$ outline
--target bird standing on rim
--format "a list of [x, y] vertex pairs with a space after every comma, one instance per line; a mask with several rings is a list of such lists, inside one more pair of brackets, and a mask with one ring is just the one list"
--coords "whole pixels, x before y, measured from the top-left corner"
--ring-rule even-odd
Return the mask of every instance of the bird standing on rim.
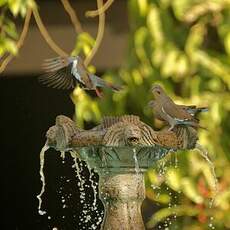
[[199, 123], [199, 119], [195, 118], [196, 113], [203, 111], [207, 111], [207, 108], [196, 108], [196, 106], [190, 106], [178, 105], [174, 103], [172, 99], [168, 96], [166, 94], [163, 89], [160, 85], [155, 84], [152, 88], [152, 92], [155, 98], [155, 100], [150, 102], [149, 104], [154, 110], [155, 117], [160, 120], [166, 121], [170, 126], [169, 130], [172, 130], [175, 126], [176, 125], [185, 125], [195, 127], [200, 127]]
[[[190, 114], [194, 117], [196, 117], [196, 115], [202, 112], [208, 112], [208, 108], [206, 107], [198, 107], [194, 105], [182, 105], [174, 104], [178, 107], [182, 109]], [[155, 100], [151, 100], [148, 104], [148, 106], [152, 108], [154, 110], [154, 114], [157, 119], [163, 121], [162, 116], [161, 118], [161, 114], [157, 113], [159, 111], [157, 102]]]
[[78, 84], [86, 90], [95, 90], [97, 96], [101, 97], [102, 95], [99, 88], [108, 88], [118, 92], [121, 88], [105, 81], [97, 76], [88, 72], [80, 56], [75, 56], [71, 57], [58, 57], [44, 60], [43, 67], [46, 73], [40, 76], [38, 80], [42, 83], [48, 86], [53, 88], [64, 89], [69, 89], [73, 88]]

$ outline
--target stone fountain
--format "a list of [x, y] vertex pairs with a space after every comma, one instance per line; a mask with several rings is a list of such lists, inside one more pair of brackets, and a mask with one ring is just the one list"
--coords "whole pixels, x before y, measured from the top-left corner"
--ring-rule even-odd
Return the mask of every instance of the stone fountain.
[[172, 130], [165, 129], [161, 131], [156, 131], [146, 124], [140, 121], [139, 117], [131, 115], [127, 115], [119, 117], [106, 117], [102, 120], [101, 124], [90, 130], [85, 130], [78, 128], [74, 122], [66, 116], [61, 115], [56, 118], [56, 124], [47, 130], [47, 145], [59, 151], [70, 151], [83, 160], [86, 161], [89, 166], [97, 171], [99, 175], [99, 188], [100, 198], [104, 204], [105, 214], [102, 229], [107, 230], [140, 230], [145, 229], [141, 214], [141, 204], [145, 197], [144, 172], [171, 151], [175, 151], [179, 149], [191, 149], [195, 147], [197, 139], [197, 130], [191, 127], [180, 126], [176, 127]]

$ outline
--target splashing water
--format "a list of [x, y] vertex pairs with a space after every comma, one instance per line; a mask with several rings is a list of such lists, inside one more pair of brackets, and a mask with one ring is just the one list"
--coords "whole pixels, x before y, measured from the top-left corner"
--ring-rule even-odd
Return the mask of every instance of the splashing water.
[[61, 151], [62, 164], [63, 163], [65, 163], [65, 151]]
[[199, 152], [201, 156], [205, 159], [210, 167], [212, 176], [213, 176], [214, 180], [214, 193], [213, 197], [210, 202], [209, 205], [210, 209], [211, 208], [218, 192], [218, 182], [215, 171], [215, 167], [212, 161], [209, 159], [208, 152], [204, 147], [199, 144], [196, 144], [196, 148]]
[[[218, 182], [215, 171], [215, 167], [213, 163], [210, 159], [208, 153], [208, 151], [201, 145], [197, 143], [196, 146], [196, 148], [201, 156], [206, 160], [211, 170], [211, 173], [214, 179], [214, 194], [209, 203], [209, 208], [212, 208], [213, 204], [218, 193]], [[208, 225], [210, 229], [215, 229], [215, 225], [214, 227], [213, 222], [214, 218], [211, 216], [209, 220], [209, 224]]]
[[92, 177], [93, 179], [94, 174], [93, 170], [89, 167], [89, 174], [90, 172], [89, 176], [89, 180], [91, 184], [91, 188], [93, 189], [93, 204], [91, 208], [93, 211], [97, 209], [96, 203], [97, 201], [97, 184], [93, 181]]
[[38, 212], [41, 216], [42, 215], [46, 214], [46, 211], [41, 210], [42, 201], [41, 197], [45, 191], [45, 178], [43, 170], [44, 168], [44, 159], [45, 161], [44, 157], [45, 153], [49, 148], [48, 143], [47, 145], [47, 141], [41, 150], [40, 155], [40, 169], [39, 173], [40, 175], [40, 179], [42, 183], [42, 185], [41, 192], [37, 196], [39, 203], [38, 208]]
[[133, 148], [133, 156], [135, 164], [135, 170], [136, 174], [139, 174], [140, 170], [138, 161], [137, 157], [137, 153], [135, 148]]
[[[83, 208], [81, 216], [80, 214], [80, 219], [81, 223], [79, 223], [80, 225], [92, 222], [93, 221], [91, 213], [93, 211], [96, 216], [98, 217], [98, 221], [96, 223], [92, 223], [91, 226], [88, 226], [87, 229], [97, 229], [97, 227], [101, 224], [102, 220], [103, 212], [99, 213], [97, 209], [97, 182], [94, 182], [93, 178], [94, 174], [93, 170], [87, 164], [89, 172], [89, 176], [90, 187], [93, 189], [93, 204], [88, 204], [84, 201], [86, 201], [86, 189], [89, 185], [85, 184], [86, 178], [82, 175], [83, 169], [83, 163], [80, 158], [77, 157], [77, 153], [72, 151], [71, 153], [70, 151], [72, 158], [73, 156], [74, 163], [73, 167], [75, 167], [76, 171], [76, 177], [78, 178], [79, 182], [78, 184], [80, 193], [80, 202], [83, 203]], [[81, 226], [83, 230], [83, 228], [85, 226]]]
[[83, 203], [85, 199], [84, 183], [84, 179], [82, 178], [81, 173], [80, 175], [81, 170], [77, 161], [77, 160], [78, 158], [79, 159], [80, 163], [81, 166], [81, 162], [79, 158], [78, 157], [77, 159], [77, 155], [75, 152], [71, 151], [70, 153], [73, 158], [74, 162], [74, 165], [71, 167], [75, 167], [76, 170], [75, 170], [77, 178], [78, 178], [79, 182], [78, 184], [79, 188], [81, 201], [79, 202]]

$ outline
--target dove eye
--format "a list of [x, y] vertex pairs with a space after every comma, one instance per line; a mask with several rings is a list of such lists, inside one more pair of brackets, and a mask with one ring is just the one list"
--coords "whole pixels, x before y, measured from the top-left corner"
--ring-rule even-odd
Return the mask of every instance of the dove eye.
[[156, 94], [160, 94], [160, 91], [159, 90], [155, 91], [158, 93]]

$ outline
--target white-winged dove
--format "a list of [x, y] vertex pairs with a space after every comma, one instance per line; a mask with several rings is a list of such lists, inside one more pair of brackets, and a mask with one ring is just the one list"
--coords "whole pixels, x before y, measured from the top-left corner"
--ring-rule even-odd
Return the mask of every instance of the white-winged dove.
[[46, 73], [42, 75], [38, 78], [40, 82], [48, 86], [53, 88], [64, 89], [69, 89], [73, 88], [78, 85], [86, 90], [95, 90], [97, 95], [97, 96], [101, 97], [101, 91], [97, 88], [108, 88], [118, 92], [121, 88], [105, 81], [97, 76], [88, 72], [80, 56], [74, 57], [58, 57], [44, 60], [43, 67]]
[[[190, 114], [194, 117], [196, 117], [196, 115], [202, 112], [208, 112], [208, 108], [206, 107], [198, 107], [194, 105], [182, 105], [174, 104], [177, 106], [180, 108], [181, 108]], [[155, 100], [151, 100], [148, 104], [149, 107], [153, 109], [155, 117], [156, 118], [159, 120], [163, 121], [161, 115], [157, 112], [160, 110], [156, 107], [159, 106]]]
[[155, 84], [152, 88], [152, 93], [154, 94], [155, 100], [150, 102], [149, 105], [153, 108], [155, 117], [160, 120], [166, 121], [170, 126], [169, 130], [173, 129], [175, 125], [184, 125], [196, 127], [200, 127], [199, 122], [199, 120], [194, 116], [198, 113], [203, 111], [207, 111], [207, 108], [197, 108], [196, 106], [192, 106], [178, 105], [174, 103], [172, 99], [168, 96], [166, 94], [160, 85]]

